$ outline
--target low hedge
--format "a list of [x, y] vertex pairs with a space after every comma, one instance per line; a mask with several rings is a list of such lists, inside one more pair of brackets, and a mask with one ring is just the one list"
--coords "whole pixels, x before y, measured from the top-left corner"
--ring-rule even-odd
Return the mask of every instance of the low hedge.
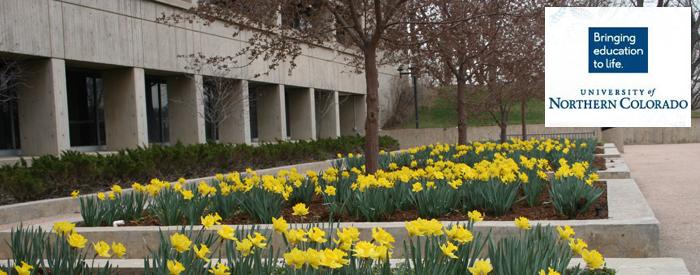
[[[0, 191], [4, 193], [3, 204], [64, 196], [68, 196], [72, 190], [78, 189], [85, 193], [104, 189], [116, 183], [147, 182], [152, 178], [156, 178], [173, 181], [180, 177], [193, 178], [234, 171], [242, 171], [248, 168], [259, 169], [334, 158], [338, 152], [343, 154], [362, 152], [365, 138], [358, 135], [333, 139], [321, 139], [314, 141], [302, 141], [261, 144], [257, 146], [241, 144], [221, 144], [213, 143], [190, 145], [177, 144], [170, 146], [152, 145], [148, 147], [122, 150], [114, 154], [88, 154], [72, 151], [66, 151], [60, 156], [49, 155], [35, 158], [30, 167], [24, 159], [14, 165], [0, 167]], [[398, 140], [383, 135], [380, 139], [380, 149], [388, 151], [399, 149]]]

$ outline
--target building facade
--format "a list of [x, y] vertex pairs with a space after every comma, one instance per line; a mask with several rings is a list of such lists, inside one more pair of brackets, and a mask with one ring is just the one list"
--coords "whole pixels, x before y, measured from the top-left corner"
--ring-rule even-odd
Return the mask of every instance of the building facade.
[[[155, 22], [159, 16], [181, 12], [192, 5], [189, 0], [1, 0], [0, 5], [0, 57], [18, 61], [22, 69], [21, 83], [13, 92], [17, 98], [0, 104], [0, 155], [18, 155], [33, 156], [59, 153], [65, 150], [92, 151], [110, 151], [158, 143], [202, 143], [216, 135], [221, 142], [248, 143], [291, 139], [303, 140], [363, 133], [365, 116], [365, 75], [353, 73], [353, 68], [347, 66], [347, 53], [324, 47], [305, 47], [303, 53], [296, 61], [297, 66], [289, 75], [287, 63], [268, 74], [258, 75], [266, 71], [268, 64], [257, 60], [249, 66], [227, 71], [225, 75], [210, 71], [192, 73], [184, 56], [201, 53], [205, 55], [232, 55], [244, 46], [251, 33], [245, 30], [234, 37], [234, 30], [216, 22], [209, 26], [182, 23], [174, 26]], [[205, 112], [207, 80], [211, 78], [224, 78], [232, 83], [229, 87], [236, 103], [214, 134]], [[380, 116], [385, 118], [400, 80], [395, 67], [380, 67]]]

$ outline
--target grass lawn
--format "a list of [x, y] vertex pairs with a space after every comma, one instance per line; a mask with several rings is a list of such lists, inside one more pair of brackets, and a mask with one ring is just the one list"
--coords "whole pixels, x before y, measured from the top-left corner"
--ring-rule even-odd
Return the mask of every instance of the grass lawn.
[[[419, 108], [420, 128], [441, 128], [456, 127], [457, 119], [457, 112], [454, 102], [443, 97], [439, 97], [430, 107], [423, 107]], [[545, 110], [544, 101], [533, 99], [527, 103], [526, 112], [526, 120], [528, 124], [540, 124], [544, 123], [544, 112]], [[468, 115], [468, 126], [487, 126], [496, 125], [493, 119], [486, 113], [476, 115], [474, 114]], [[520, 103], [512, 108], [509, 121], [509, 124], [519, 124], [521, 119], [520, 112]], [[415, 121], [412, 116], [402, 123], [400, 128], [415, 128]]]

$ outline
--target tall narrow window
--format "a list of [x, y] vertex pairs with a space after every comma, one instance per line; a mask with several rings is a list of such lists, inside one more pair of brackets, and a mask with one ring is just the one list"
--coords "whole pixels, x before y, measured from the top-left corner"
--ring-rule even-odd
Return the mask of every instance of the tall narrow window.
[[97, 146], [101, 146], [106, 144], [105, 137], [104, 110], [103, 88], [102, 79], [98, 73], [86, 71], [69, 71], [67, 73], [67, 91], [69, 122], [70, 136], [70, 143], [72, 147]]
[[169, 140], [169, 129], [168, 108], [167, 85], [166, 81], [156, 78], [147, 78], [146, 83], [146, 105], [147, 111], [148, 133], [150, 143], [167, 143]]
[[0, 101], [0, 155], [3, 151], [10, 152], [20, 149], [19, 125], [18, 116], [17, 96], [14, 90], [6, 91], [7, 96], [3, 96]]
[[249, 90], [249, 114], [251, 134], [251, 139], [256, 139], [259, 137], [258, 124], [257, 118], [258, 116], [257, 100], [258, 96], [257, 92], [258, 92], [256, 88], [250, 87]]

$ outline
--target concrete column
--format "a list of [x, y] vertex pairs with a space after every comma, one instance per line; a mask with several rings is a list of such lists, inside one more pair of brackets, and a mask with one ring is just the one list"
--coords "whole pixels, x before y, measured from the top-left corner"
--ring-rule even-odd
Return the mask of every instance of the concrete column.
[[601, 132], [601, 141], [604, 143], [614, 143], [620, 153], [624, 153], [624, 129], [622, 128], [608, 128], [602, 131]]
[[318, 115], [319, 125], [318, 134], [320, 138], [335, 138], [340, 136], [340, 131], [339, 96], [337, 91], [326, 91], [326, 93], [330, 93], [330, 98], [328, 98], [328, 95], [324, 95], [320, 98], [323, 98], [322, 102], [319, 102], [319, 109], [320, 111]]
[[183, 76], [171, 77], [167, 79], [168, 95], [168, 113], [170, 124], [170, 143], [182, 142], [184, 144], [194, 144], [206, 142], [203, 96], [203, 84], [201, 75], [195, 75], [193, 76]]
[[365, 133], [365, 125], [367, 114], [366, 95], [355, 95], [353, 101], [355, 108], [355, 120], [356, 124], [355, 127], [357, 134], [364, 135]]
[[251, 135], [249, 105], [249, 86], [247, 80], [237, 80], [232, 89], [234, 103], [229, 117], [223, 122], [219, 130], [219, 138], [222, 143], [240, 143], [251, 144]]
[[298, 140], [310, 140], [316, 138], [315, 103], [315, 92], [314, 88], [305, 88], [303, 89], [295, 89], [292, 91], [288, 91], [285, 96], [289, 96], [289, 106], [290, 110], [289, 115], [290, 135], [291, 139]]
[[262, 86], [258, 88], [257, 99], [257, 113], [258, 137], [260, 141], [267, 141], [286, 140], [286, 120], [285, 97], [284, 85], [272, 85]]
[[60, 59], [47, 59], [29, 62], [24, 69], [27, 85], [20, 85], [18, 92], [18, 103], [19, 123], [22, 155], [33, 156], [49, 154], [57, 155], [70, 148], [69, 124], [68, 113], [65, 60]]
[[[148, 139], [145, 94], [145, 81], [144, 70], [141, 68], [125, 68], [106, 71], [103, 75], [104, 79], [104, 108], [106, 135], [106, 144], [108, 150], [117, 150], [148, 145]], [[170, 127], [179, 127], [175, 123]]]

